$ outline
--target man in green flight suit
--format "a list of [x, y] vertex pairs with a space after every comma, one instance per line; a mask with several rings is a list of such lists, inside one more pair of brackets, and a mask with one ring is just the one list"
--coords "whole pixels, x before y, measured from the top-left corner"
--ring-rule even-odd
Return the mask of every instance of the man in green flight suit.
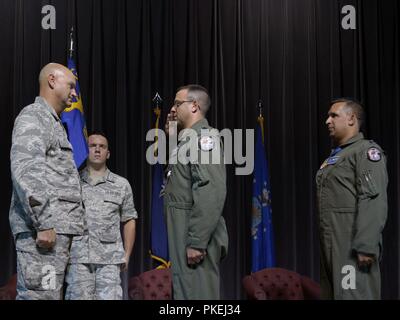
[[387, 217], [387, 186], [388, 180], [386, 168], [386, 159], [381, 147], [371, 140], [366, 140], [360, 130], [364, 116], [363, 109], [359, 103], [350, 99], [339, 99], [332, 102], [326, 122], [334, 148], [330, 156], [322, 165], [316, 176], [320, 235], [321, 289], [322, 299], [380, 299], [380, 270], [379, 263], [382, 251], [382, 233]]
[[178, 89], [176, 95], [174, 103], [167, 118], [166, 131], [169, 136], [170, 146], [175, 137], [180, 141], [170, 154], [168, 167], [166, 171], [166, 179], [164, 193], [164, 212], [167, 224], [168, 242], [169, 252], [173, 277], [173, 296], [175, 300], [190, 299], [220, 299], [220, 289], [219, 262], [227, 255], [228, 238], [225, 222], [222, 213], [226, 196], [226, 173], [222, 153], [222, 147], [218, 130], [211, 128], [205, 117], [211, 103], [207, 90], [200, 85], [188, 85]]

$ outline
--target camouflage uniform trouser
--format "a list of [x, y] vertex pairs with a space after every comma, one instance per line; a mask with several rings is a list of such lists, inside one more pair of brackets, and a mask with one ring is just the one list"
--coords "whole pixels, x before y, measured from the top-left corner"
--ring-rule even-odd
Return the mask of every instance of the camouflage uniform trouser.
[[41, 248], [36, 245], [35, 236], [31, 233], [19, 233], [16, 238], [17, 262], [17, 300], [62, 300], [63, 296], [63, 287], [65, 272], [69, 258], [69, 252], [72, 236], [68, 235], [57, 234], [56, 243], [54, 247], [50, 249]]
[[85, 264], [76, 263], [68, 265], [68, 269], [66, 277], [67, 286], [65, 300], [122, 300], [122, 291], [120, 273], [120, 265], [112, 264], [108, 265], [92, 264]]

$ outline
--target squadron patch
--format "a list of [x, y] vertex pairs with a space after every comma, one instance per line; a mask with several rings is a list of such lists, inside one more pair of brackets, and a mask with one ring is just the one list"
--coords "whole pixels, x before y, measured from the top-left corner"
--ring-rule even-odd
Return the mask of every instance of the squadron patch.
[[202, 136], [199, 140], [199, 145], [202, 151], [208, 151], [212, 150], [215, 146], [215, 141], [213, 137], [211, 136]]
[[371, 147], [373, 148], [369, 148], [367, 152], [368, 158], [370, 161], [377, 162], [381, 160], [381, 152], [377, 148]]

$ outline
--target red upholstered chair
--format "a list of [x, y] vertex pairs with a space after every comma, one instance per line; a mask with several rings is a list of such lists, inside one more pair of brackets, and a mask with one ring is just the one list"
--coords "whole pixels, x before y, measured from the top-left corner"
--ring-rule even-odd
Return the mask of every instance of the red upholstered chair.
[[309, 278], [292, 271], [280, 268], [267, 268], [251, 274], [244, 277], [242, 282], [246, 293], [249, 299], [258, 300], [320, 300], [320, 288], [319, 284]]
[[130, 279], [128, 286], [128, 295], [131, 300], [172, 300], [172, 278], [170, 269], [155, 269], [153, 270], [147, 271], [137, 276]]
[[7, 283], [6, 285], [0, 288], [0, 300], [14, 300], [16, 299], [17, 291], [16, 293], [17, 278], [17, 274], [14, 274]]

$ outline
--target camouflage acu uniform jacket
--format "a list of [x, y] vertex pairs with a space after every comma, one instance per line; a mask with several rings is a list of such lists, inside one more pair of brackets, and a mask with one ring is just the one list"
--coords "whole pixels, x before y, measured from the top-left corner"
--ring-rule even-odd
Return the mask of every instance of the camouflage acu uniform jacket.
[[83, 233], [83, 219], [84, 213], [82, 205], [81, 189], [79, 179], [79, 175], [74, 162], [72, 148], [60, 119], [54, 109], [41, 97], [37, 97], [34, 103], [25, 107], [16, 118], [12, 136], [12, 145], [10, 154], [11, 174], [13, 185], [13, 191], [9, 215], [11, 228], [14, 236], [22, 232], [34, 232], [54, 228], [58, 234], [73, 234], [78, 235]]
[[137, 219], [138, 215], [135, 209], [132, 191], [130, 184], [126, 179], [115, 174], [107, 169], [105, 176], [101, 180], [93, 181], [90, 177], [86, 168], [81, 173], [81, 178], [83, 198], [85, 209], [85, 219], [87, 226], [84, 235], [79, 237], [74, 237], [71, 249], [71, 263], [115, 264], [123, 263], [125, 254], [120, 229], [120, 223], [126, 222], [132, 219]]

